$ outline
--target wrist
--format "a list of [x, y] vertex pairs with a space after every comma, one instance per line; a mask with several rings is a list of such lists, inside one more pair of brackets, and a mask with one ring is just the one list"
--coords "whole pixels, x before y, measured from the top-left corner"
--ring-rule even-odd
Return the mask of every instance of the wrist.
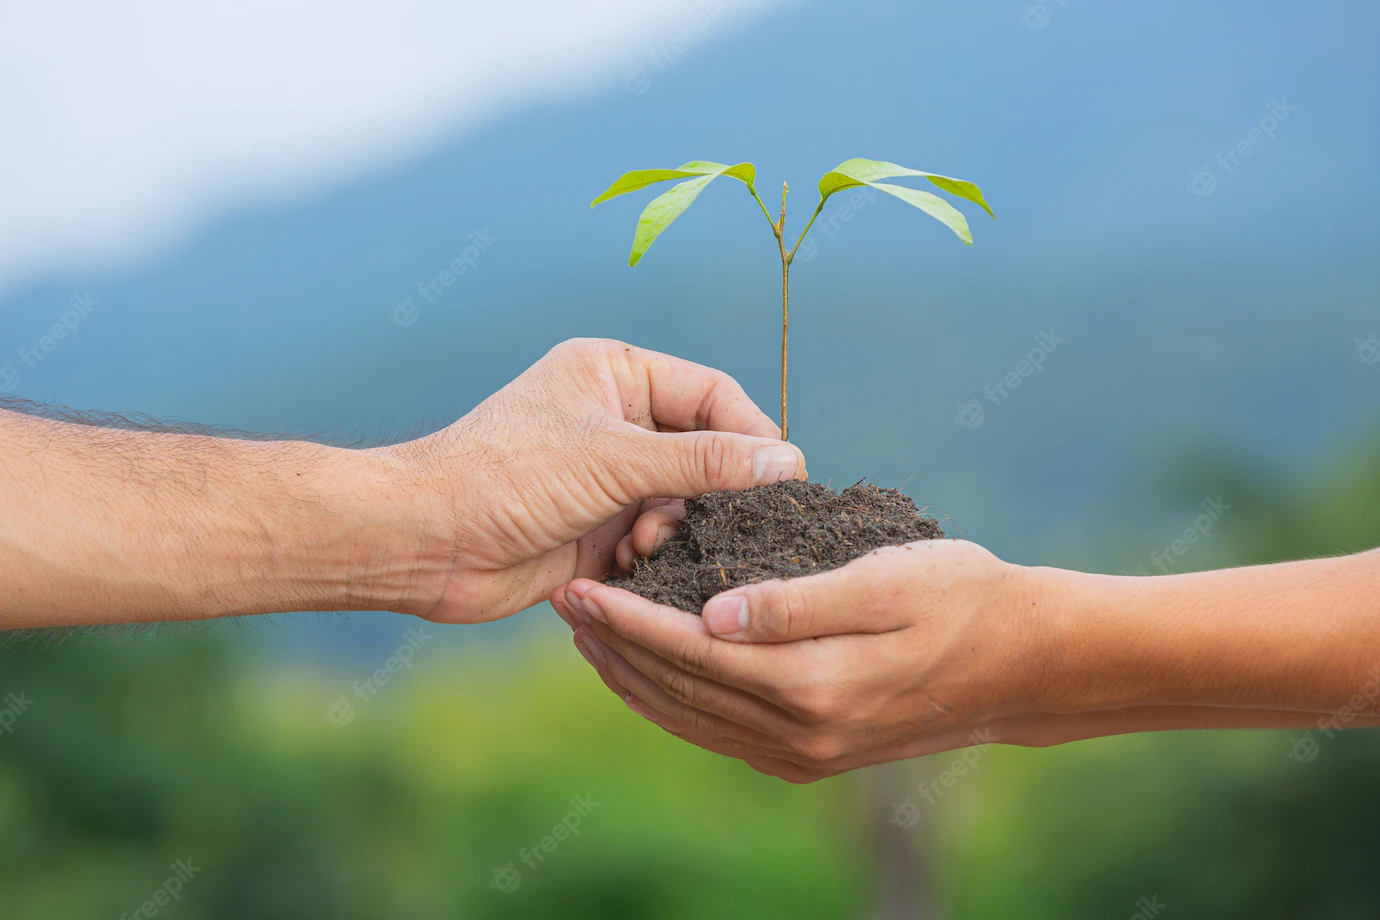
[[441, 600], [455, 561], [454, 497], [438, 477], [427, 453], [404, 444], [385, 448], [349, 452], [350, 487], [343, 499], [354, 513], [354, 525], [346, 529], [341, 548], [345, 553], [345, 609], [382, 610], [421, 616], [429, 615]]
[[238, 463], [248, 480], [227, 496], [208, 495], [207, 524], [222, 531], [225, 587], [219, 591], [212, 577], [197, 578], [198, 606], [216, 615], [223, 613], [263, 613], [297, 611], [382, 610], [420, 614], [439, 597], [448, 566], [439, 502], [423, 465], [397, 449], [351, 450], [303, 442], [279, 442], [245, 447], [259, 455]]
[[[1026, 570], [1032, 583], [1033, 608], [1049, 641], [1037, 653], [1040, 692], [1034, 708], [1038, 711], [1065, 714], [1090, 712], [1133, 705], [1125, 685], [1125, 651], [1117, 642], [1118, 629], [1111, 622], [1117, 612], [1126, 610], [1125, 597], [1117, 598], [1123, 586], [1112, 576], [1103, 576], [1050, 567], [1032, 567]], [[1123, 632], [1122, 641], [1140, 641], [1134, 632]]]
[[1000, 716], [1021, 716], [1033, 713], [1073, 711], [1074, 695], [1071, 690], [1077, 671], [1073, 651], [1077, 633], [1075, 609], [1080, 585], [1070, 577], [1080, 574], [1052, 568], [1027, 566], [1002, 562], [1003, 569], [994, 584], [999, 600], [992, 606], [995, 616], [994, 628], [1008, 636], [1009, 653], [999, 664], [1001, 673], [992, 679], [1008, 689], [1002, 695], [1008, 702]]

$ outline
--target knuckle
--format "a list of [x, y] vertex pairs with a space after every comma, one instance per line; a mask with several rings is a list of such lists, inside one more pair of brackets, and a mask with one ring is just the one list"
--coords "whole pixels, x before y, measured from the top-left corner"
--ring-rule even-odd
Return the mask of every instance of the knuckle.
[[687, 725], [699, 735], [707, 735], [712, 733], [716, 726], [708, 715], [694, 708], [688, 708], [678, 716], [680, 721]]
[[794, 581], [784, 581], [777, 585], [776, 590], [772, 592], [762, 627], [765, 638], [783, 640], [799, 635], [808, 625], [810, 604], [805, 592]]
[[814, 684], [804, 684], [787, 693], [786, 698], [789, 708], [808, 724], [819, 726], [832, 723], [845, 713], [845, 706], [835, 691], [826, 685]]
[[659, 683], [668, 695], [682, 704], [693, 708], [696, 695], [693, 682], [685, 672], [671, 668], [667, 668], [661, 673]]
[[844, 739], [836, 735], [825, 735], [819, 739], [816, 755], [820, 763], [828, 763], [844, 755], [847, 751], [848, 746]]
[[548, 352], [548, 357], [557, 358], [563, 358], [579, 352], [585, 348], [590, 340], [581, 338], [572, 338], [563, 341], [552, 347]]
[[823, 772], [801, 768], [799, 772], [789, 777], [786, 777], [787, 782], [796, 785], [809, 785], [820, 781], [830, 775]]
[[775, 777], [793, 785], [808, 785], [823, 779], [825, 775], [811, 768], [796, 763], [788, 762], [781, 766], [763, 767], [753, 767], [760, 772]]
[[813, 749], [813, 737], [807, 732], [798, 732], [786, 736], [782, 739], [785, 743], [788, 750], [797, 758], [810, 759]]
[[736, 454], [728, 440], [717, 433], [704, 432], [696, 436], [693, 449], [690, 453], [695, 469], [689, 471], [691, 481], [702, 482], [709, 486], [725, 485], [735, 480], [736, 468]]
[[620, 352], [624, 349], [630, 347], [621, 342], [611, 339], [591, 337], [575, 337], [558, 343], [548, 353], [548, 357], [558, 360], [576, 360]]
[[684, 670], [694, 675], [703, 675], [710, 669], [712, 658], [711, 645], [687, 642], [680, 645], [676, 651], [675, 660]]
[[843, 746], [840, 740], [828, 735], [814, 732], [805, 732], [788, 740], [788, 745], [794, 754], [803, 759], [807, 765], [816, 765], [825, 763], [839, 756], [843, 751]]
[[779, 701], [783, 707], [798, 715], [803, 715], [812, 710], [818, 692], [815, 687], [809, 684], [799, 684], [782, 687], [779, 692]]

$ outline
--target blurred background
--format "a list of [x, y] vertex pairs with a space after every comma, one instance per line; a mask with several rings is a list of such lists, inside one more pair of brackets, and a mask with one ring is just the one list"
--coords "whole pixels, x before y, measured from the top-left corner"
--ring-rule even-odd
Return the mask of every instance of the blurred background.
[[[716, 182], [632, 271], [626, 255], [646, 192], [590, 210], [587, 204], [624, 170], [702, 159], [756, 162], [763, 196], [787, 179], [797, 230], [823, 171], [857, 155], [978, 181], [999, 220], [968, 207], [974, 247], [891, 198], [825, 212], [793, 272], [792, 431], [818, 480], [896, 485], [949, 515], [960, 532], [1016, 562], [1145, 575], [1364, 549], [1380, 543], [1380, 302], [1378, 133], [1380, 8], [1358, 2], [880, 2], [513, 0], [507, 3], [14, 3], [0, 11], [0, 395], [235, 428], [383, 440], [449, 423], [567, 336], [612, 336], [726, 369], [771, 408], [778, 374], [778, 255], [741, 185]], [[1309, 732], [1146, 735], [1042, 750], [977, 747], [958, 782], [940, 782], [955, 753], [795, 788], [680, 743], [628, 713], [570, 648], [567, 630], [544, 604], [499, 625], [443, 628], [379, 614], [283, 617], [29, 646], [0, 653], [0, 916], [12, 918], [706, 917], [1375, 917], [1380, 911], [1375, 861], [1380, 737]], [[1196, 544], [1177, 543], [1207, 502], [1220, 511]], [[1044, 335], [1039, 369], [1017, 371]], [[385, 686], [365, 682], [406, 658]]]

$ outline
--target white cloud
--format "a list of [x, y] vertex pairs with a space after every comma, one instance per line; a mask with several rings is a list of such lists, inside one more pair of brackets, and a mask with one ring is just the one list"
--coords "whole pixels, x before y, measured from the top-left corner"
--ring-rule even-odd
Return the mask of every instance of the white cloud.
[[0, 16], [0, 289], [61, 270], [109, 266], [150, 256], [218, 214], [252, 200], [313, 191], [387, 165], [494, 115], [531, 102], [620, 84], [629, 69], [691, 29], [695, 40], [715, 37], [782, 0], [711, 0], [689, 4], [664, 0], [507, 0], [483, 3], [339, 0], [286, 3], [252, 0], [238, 2], [9, 0]]

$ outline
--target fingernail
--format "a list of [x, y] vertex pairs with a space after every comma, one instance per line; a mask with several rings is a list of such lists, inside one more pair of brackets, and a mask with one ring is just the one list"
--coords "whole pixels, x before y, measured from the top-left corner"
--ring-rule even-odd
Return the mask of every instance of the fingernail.
[[673, 535], [673, 529], [669, 526], [664, 524], [659, 526], [654, 545], [653, 552], [658, 551]]
[[754, 475], [756, 484], [763, 485], [788, 480], [795, 478], [799, 463], [799, 455], [795, 449], [785, 444], [780, 444], [759, 448], [754, 455]]
[[577, 647], [588, 663], [597, 668], [602, 668], [606, 662], [606, 657], [598, 641], [588, 634], [582, 634], [577, 641]]
[[566, 588], [564, 594], [566, 602], [579, 619], [584, 620], [588, 619], [583, 600], [570, 588]]
[[630, 693], [625, 698], [625, 705], [633, 712], [647, 719], [652, 720], [650, 708], [634, 695]]
[[702, 618], [710, 632], [719, 636], [730, 636], [746, 631], [748, 624], [748, 604], [745, 596], [741, 595], [720, 595], [710, 599], [705, 605], [702, 611]]
[[586, 595], [583, 599], [583, 607], [590, 617], [603, 624], [607, 624], [605, 614], [592, 597]]

